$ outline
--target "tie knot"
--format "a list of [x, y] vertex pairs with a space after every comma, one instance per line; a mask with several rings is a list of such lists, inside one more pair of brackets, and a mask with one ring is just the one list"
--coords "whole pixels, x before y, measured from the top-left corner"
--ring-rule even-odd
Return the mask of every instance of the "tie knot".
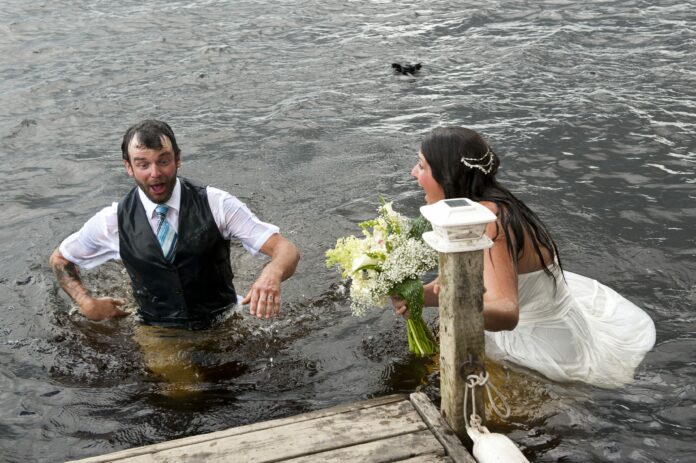
[[169, 206], [162, 204], [158, 204], [155, 209], [155, 213], [161, 218], [167, 217], [166, 216], [167, 212], [169, 208]]

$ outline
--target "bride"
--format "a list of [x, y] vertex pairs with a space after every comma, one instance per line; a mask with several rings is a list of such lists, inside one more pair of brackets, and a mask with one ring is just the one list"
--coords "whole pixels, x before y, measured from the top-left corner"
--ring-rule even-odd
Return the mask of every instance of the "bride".
[[[422, 142], [417, 162], [411, 173], [425, 192], [425, 202], [431, 204], [443, 199], [464, 197], [479, 202], [496, 214], [497, 220], [487, 226], [486, 235], [493, 240], [495, 246], [484, 251], [484, 325], [486, 332], [486, 353], [490, 358], [507, 361], [535, 370], [555, 381], [581, 381], [605, 387], [624, 384], [632, 380], [635, 369], [655, 343], [655, 325], [646, 313], [611, 289], [592, 279], [563, 270], [557, 247], [548, 230], [536, 214], [497, 181], [495, 176], [500, 164], [498, 156], [476, 131], [460, 127], [446, 127], [433, 130]], [[439, 287], [437, 279], [425, 286], [425, 306], [437, 306]], [[403, 300], [393, 299], [395, 311], [408, 318], [408, 308]]]

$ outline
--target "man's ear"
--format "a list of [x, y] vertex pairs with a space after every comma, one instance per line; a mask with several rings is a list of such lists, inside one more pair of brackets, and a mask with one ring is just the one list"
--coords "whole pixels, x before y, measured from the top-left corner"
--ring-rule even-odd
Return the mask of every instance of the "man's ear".
[[130, 161], [124, 159], [123, 162], [129, 176], [133, 177], [134, 175], [132, 167]]
[[176, 155], [176, 167], [179, 168], [181, 167], [181, 158], [180, 154], [178, 155]]

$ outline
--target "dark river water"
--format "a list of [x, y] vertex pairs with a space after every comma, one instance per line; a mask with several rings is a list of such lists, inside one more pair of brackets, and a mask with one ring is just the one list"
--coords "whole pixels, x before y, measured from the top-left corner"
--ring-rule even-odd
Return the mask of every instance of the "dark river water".
[[[513, 417], [490, 427], [511, 437], [533, 461], [694, 461], [696, 420], [696, 259], [696, 14], [690, 1], [341, 1], [37, 1], [3, 0], [0, 6], [0, 196], [0, 461], [64, 461], [204, 433], [397, 392], [406, 394], [420, 387], [438, 401], [437, 363], [408, 355], [404, 322], [390, 310], [374, 310], [363, 318], [353, 317], [335, 271], [325, 268], [323, 255], [338, 237], [358, 232], [355, 223], [373, 216], [380, 196], [394, 201], [396, 209], [414, 217], [424, 199], [410, 173], [422, 135], [437, 125], [458, 124], [481, 130], [503, 159], [499, 179], [534, 208], [554, 232], [566, 269], [603, 281], [646, 310], [657, 324], [657, 343], [636, 372], [635, 382], [619, 389], [603, 389], [583, 384], [558, 384], [499, 366], [497, 382], [512, 404]], [[120, 160], [120, 140], [128, 125], [150, 116], [171, 122], [183, 151], [182, 175], [231, 191], [298, 245], [303, 257], [296, 276], [283, 285], [283, 317], [260, 322], [243, 313], [202, 337], [192, 353], [206, 373], [198, 393], [175, 399], [161, 392], [164, 385], [147, 371], [135, 340], [133, 319], [92, 324], [74, 312], [70, 302], [57, 287], [46, 260], [57, 244], [99, 209], [118, 199], [133, 185]], [[94, 292], [129, 298], [129, 281], [116, 261], [82, 275]], [[237, 287], [244, 293], [263, 263], [234, 246]], [[415, 79], [392, 75], [391, 62], [424, 63]], [[435, 325], [436, 312], [426, 316]]]

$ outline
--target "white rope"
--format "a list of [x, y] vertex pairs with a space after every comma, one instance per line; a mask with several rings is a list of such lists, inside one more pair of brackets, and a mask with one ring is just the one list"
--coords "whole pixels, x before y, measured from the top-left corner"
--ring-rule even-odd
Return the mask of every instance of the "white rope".
[[[498, 416], [504, 419], [510, 417], [510, 409], [506, 399], [498, 389], [493, 384], [489, 382], [489, 374], [485, 371], [481, 374], [471, 374], [467, 376], [464, 400], [463, 405], [464, 419], [466, 428], [473, 428], [483, 433], [489, 433], [488, 429], [482, 425], [481, 417], [476, 412], [476, 402], [474, 389], [477, 385], [485, 388], [491, 407]], [[469, 392], [471, 389], [471, 401], [472, 413], [469, 417], [467, 408]], [[493, 396], [492, 391], [493, 391], [504, 408], [505, 412], [501, 412]]]

